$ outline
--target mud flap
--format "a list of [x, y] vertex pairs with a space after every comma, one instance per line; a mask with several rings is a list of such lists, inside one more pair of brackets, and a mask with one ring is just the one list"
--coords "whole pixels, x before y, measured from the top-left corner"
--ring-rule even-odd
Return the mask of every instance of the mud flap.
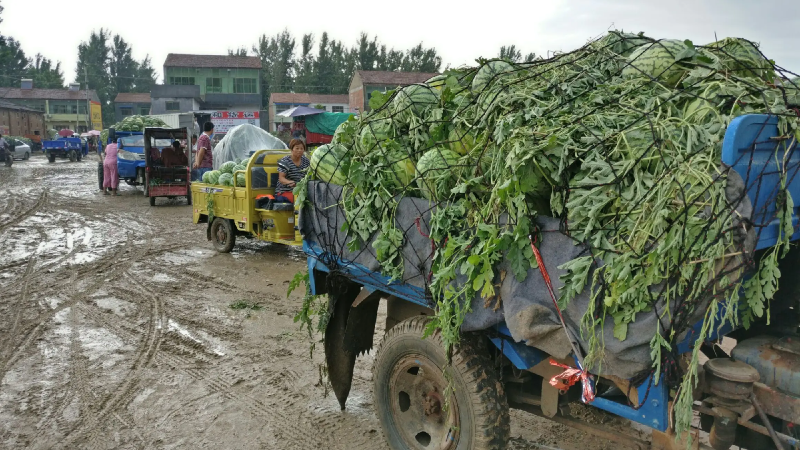
[[[333, 284], [329, 286], [329, 301], [328, 308], [330, 319], [325, 331], [325, 352], [329, 378], [333, 391], [343, 411], [352, 385], [353, 370], [358, 355], [371, 349], [380, 297], [379, 293], [363, 294], [360, 286], [342, 277], [330, 277]], [[359, 297], [357, 307], [353, 305]]]

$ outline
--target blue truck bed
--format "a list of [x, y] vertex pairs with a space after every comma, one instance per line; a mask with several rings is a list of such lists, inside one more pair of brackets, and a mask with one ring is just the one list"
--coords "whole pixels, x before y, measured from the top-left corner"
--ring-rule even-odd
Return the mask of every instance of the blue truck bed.
[[[780, 184], [782, 168], [787, 175], [787, 186], [796, 206], [800, 204], [800, 153], [794, 137], [779, 136], [777, 117], [762, 115], [749, 115], [735, 118], [727, 129], [723, 144], [722, 161], [733, 168], [743, 179], [754, 210], [752, 221], [758, 236], [757, 249], [763, 249], [775, 245], [780, 237], [779, 222], [772, 218], [775, 214], [775, 196]], [[424, 291], [418, 287], [398, 282], [390, 282], [389, 278], [350, 261], [343, 261], [338, 256], [327, 253], [318, 243], [304, 240], [303, 248], [307, 258], [312, 294], [317, 292], [313, 275], [314, 270], [325, 272], [330, 271], [323, 261], [336, 261], [339, 270], [344, 271], [355, 282], [371, 290], [377, 290], [426, 307], [420, 300], [424, 297]], [[639, 390], [639, 401], [647, 400], [638, 410], [624, 404], [598, 397], [592, 402], [593, 406], [661, 431], [667, 430], [669, 393], [665, 383], [655, 384], [652, 377], [644, 383], [652, 388]], [[505, 323], [493, 329], [498, 332], [491, 340], [518, 369], [528, 370], [549, 356], [534, 348], [513, 341]], [[795, 207], [793, 218], [792, 240], [800, 239], [798, 220], [800, 208]], [[679, 351], [688, 352], [692, 344], [688, 339], [698, 334], [690, 332], [686, 342], [679, 343]], [[789, 148], [786, 152], [775, 145], [784, 140]]]

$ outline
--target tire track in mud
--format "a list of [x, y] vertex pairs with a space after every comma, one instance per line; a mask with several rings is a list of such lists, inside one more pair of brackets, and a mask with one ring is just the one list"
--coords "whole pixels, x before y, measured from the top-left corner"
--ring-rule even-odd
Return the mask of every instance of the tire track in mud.
[[[77, 440], [84, 436], [88, 436], [87, 440], [91, 443], [99, 442], [100, 437], [98, 428], [110, 418], [120, 413], [133, 401], [139, 382], [139, 372], [150, 364], [156, 354], [161, 338], [161, 332], [164, 320], [161, 302], [158, 296], [151, 295], [144, 289], [139, 290], [147, 299], [150, 307], [147, 331], [142, 338], [132, 366], [124, 378], [124, 382], [114, 390], [112, 394], [101, 400], [100, 407], [94, 411], [88, 411], [86, 417], [82, 417], [76, 426], [58, 445], [63, 448], [68, 448]], [[124, 276], [132, 286], [140, 287], [140, 281], [125, 272]], [[97, 449], [100, 445], [91, 445]]]
[[16, 346], [11, 355], [0, 359], [0, 381], [4, 378], [6, 372], [20, 358], [27, 347], [44, 332], [52, 318], [59, 312], [71, 307], [83, 299], [87, 298], [102, 287], [106, 278], [114, 279], [127, 271], [136, 262], [145, 257], [150, 250], [150, 242], [148, 238], [146, 245], [141, 246], [129, 259], [113, 260], [116, 255], [112, 254], [86, 265], [90, 267], [73, 273], [70, 278], [74, 278], [72, 282], [67, 285], [77, 291], [77, 285], [79, 281], [86, 281], [86, 274], [93, 274], [95, 269], [106, 263], [106, 259], [111, 260], [108, 264], [108, 268], [103, 277], [94, 277], [80, 292], [75, 292], [66, 300], [52, 309], [42, 313], [28, 325], [30, 331], [24, 332], [25, 336], [22, 342]]
[[49, 189], [45, 188], [41, 193], [35, 204], [28, 209], [21, 212], [17, 212], [11, 209], [11, 219], [4, 222], [0, 223], [0, 235], [8, 228], [21, 222], [31, 215], [35, 213], [47, 203]]
[[8, 332], [3, 333], [2, 348], [0, 351], [0, 360], [4, 359], [12, 352], [13, 338], [17, 333], [22, 316], [27, 307], [26, 300], [28, 296], [29, 285], [29, 277], [33, 270], [36, 264], [37, 258], [34, 256], [29, 259], [23, 278], [24, 282], [20, 292], [21, 300], [20, 304], [17, 304], [16, 313], [14, 313], [14, 319]]

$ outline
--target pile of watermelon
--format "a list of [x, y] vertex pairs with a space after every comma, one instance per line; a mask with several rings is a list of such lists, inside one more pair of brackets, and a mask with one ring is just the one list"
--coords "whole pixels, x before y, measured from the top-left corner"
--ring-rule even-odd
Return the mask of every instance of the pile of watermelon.
[[[406, 264], [401, 250], [407, 231], [399, 228], [394, 218], [401, 197], [420, 197], [436, 207], [429, 228], [435, 251], [429, 287], [437, 304], [436, 324], [448, 344], [456, 342], [465, 316], [464, 299], [496, 297], [500, 261], [508, 261], [509, 275], [522, 282], [536, 263], [529, 238], [537, 215], [562, 218], [563, 232], [591, 250], [586, 255], [564, 264], [560, 303], [567, 308], [576, 296], [588, 290], [597, 305], [584, 316], [583, 331], [591, 342], [586, 361], [590, 369], [602, 361], [602, 323], [614, 323], [614, 337], [625, 341], [627, 325], [659, 305], [681, 305], [701, 309], [720, 301], [738, 302], [739, 291], [747, 291], [748, 300], [737, 307], [751, 321], [761, 318], [774, 290], [762, 286], [777, 286], [777, 256], [763, 259], [755, 281], [744, 281], [744, 260], [727, 276], [717, 280], [717, 262], [729, 255], [743, 255], [725, 189], [728, 169], [721, 165], [721, 146], [728, 124], [739, 115], [759, 113], [777, 116], [780, 133], [800, 139], [800, 80], [783, 72], [750, 41], [733, 37], [705, 45], [613, 31], [575, 51], [527, 63], [481, 59], [476, 67], [453, 69], [427, 81], [385, 93], [373, 93], [368, 112], [339, 126], [331, 144], [315, 150], [307, 177], [296, 189], [297, 201], [305, 201], [308, 180], [319, 180], [343, 186], [345, 192], [339, 205], [348, 220], [349, 250], [375, 246], [383, 275], [402, 281]], [[684, 329], [654, 329], [653, 355], [667, 355]], [[791, 201], [785, 201], [788, 190], [776, 196], [776, 202], [786, 226], [791, 227]], [[660, 369], [661, 357], [654, 356], [654, 370]], [[311, 205], [321, 211], [333, 205]]]
[[214, 185], [227, 186], [245, 187], [246, 184], [245, 173], [235, 173], [241, 171], [246, 171], [249, 159], [236, 159], [238, 160], [225, 162], [218, 170], [214, 170], [204, 173], [202, 179], [203, 183]]
[[[113, 125], [116, 131], [126, 131], [139, 132], [144, 131], [144, 128], [157, 128], [159, 127], [164, 128], [169, 126], [164, 121], [155, 117], [136, 115], [132, 116], [128, 116], [121, 121]], [[106, 129], [101, 131], [101, 142], [107, 142], [108, 133], [108, 129]]]

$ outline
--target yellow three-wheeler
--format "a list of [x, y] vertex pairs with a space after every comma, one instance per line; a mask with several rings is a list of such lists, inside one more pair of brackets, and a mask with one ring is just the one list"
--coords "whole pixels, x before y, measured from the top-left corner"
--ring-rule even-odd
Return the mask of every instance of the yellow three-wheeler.
[[250, 237], [264, 241], [296, 246], [302, 246], [302, 239], [297, 226], [297, 214], [293, 204], [268, 202], [267, 196], [273, 195], [278, 181], [277, 161], [291, 153], [285, 150], [259, 150], [251, 157], [245, 170], [233, 172], [234, 185], [238, 173], [245, 173], [245, 187], [213, 185], [194, 181], [191, 186], [194, 224], [207, 223], [207, 236], [213, 243], [216, 250], [223, 253], [229, 252], [233, 249], [237, 235]]

